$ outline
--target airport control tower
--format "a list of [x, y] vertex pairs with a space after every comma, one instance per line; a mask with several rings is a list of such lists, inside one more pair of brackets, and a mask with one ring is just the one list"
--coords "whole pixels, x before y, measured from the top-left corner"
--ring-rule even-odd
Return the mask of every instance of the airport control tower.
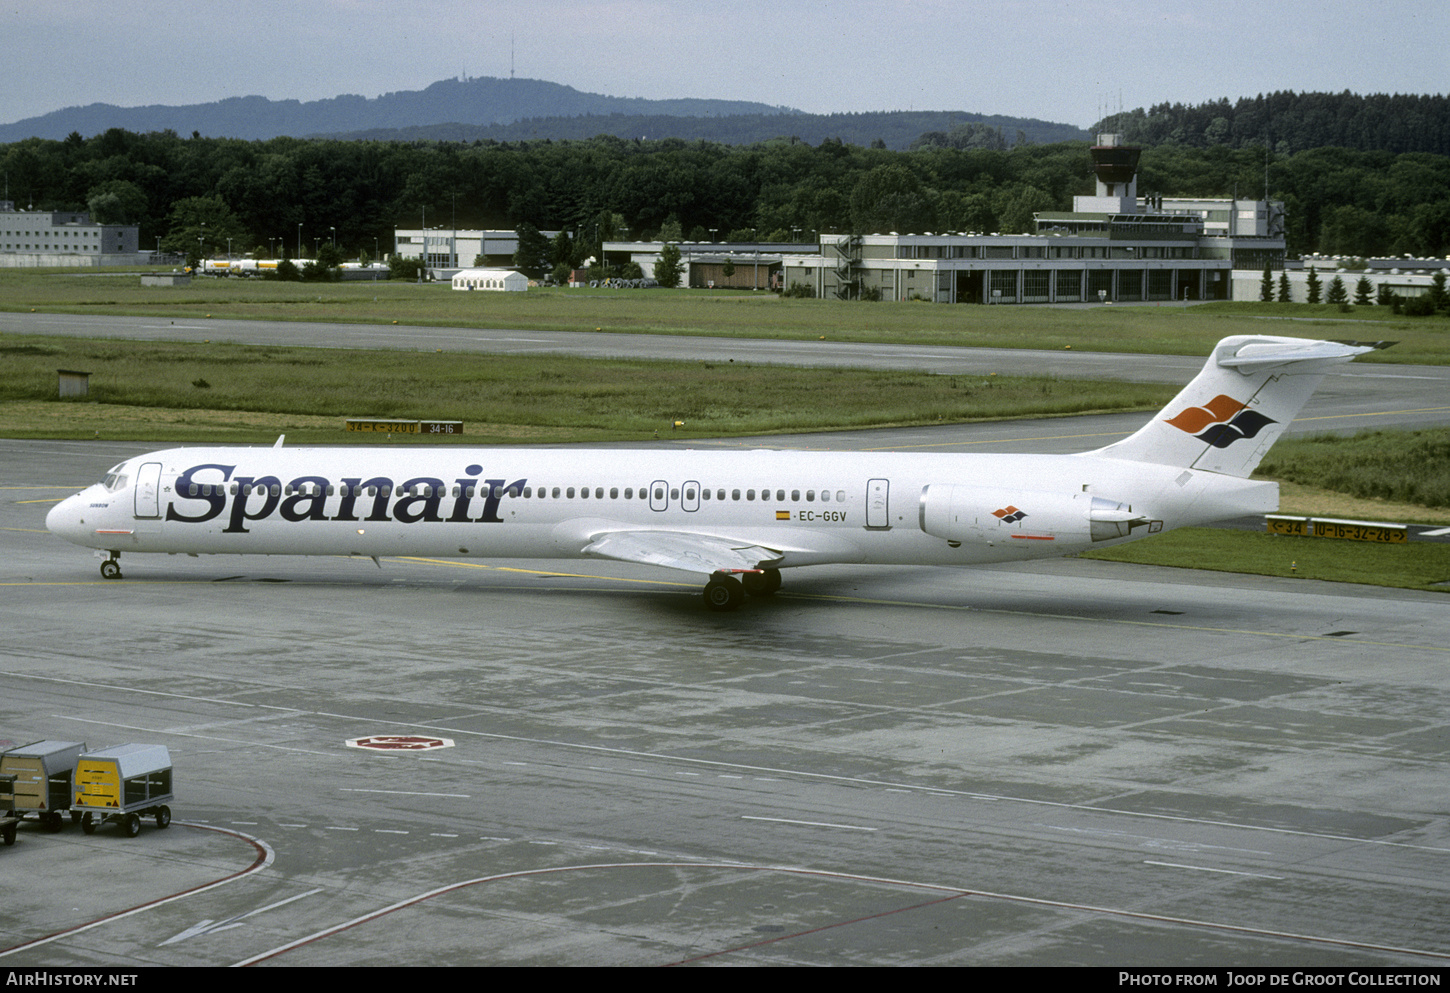
[[1074, 211], [1113, 214], [1136, 214], [1140, 208], [1137, 198], [1136, 172], [1142, 148], [1123, 144], [1120, 134], [1099, 134], [1098, 143], [1089, 149], [1096, 177], [1096, 195], [1074, 197]]

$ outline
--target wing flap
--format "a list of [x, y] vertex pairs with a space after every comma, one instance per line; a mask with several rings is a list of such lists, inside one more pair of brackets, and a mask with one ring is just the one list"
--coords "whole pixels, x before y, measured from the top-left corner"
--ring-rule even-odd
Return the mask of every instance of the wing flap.
[[733, 542], [726, 538], [689, 532], [661, 530], [607, 532], [594, 535], [590, 543], [582, 549], [584, 554], [623, 561], [675, 569], [695, 573], [711, 574], [717, 571], [751, 571], [775, 567], [782, 559], [781, 552], [746, 542]]

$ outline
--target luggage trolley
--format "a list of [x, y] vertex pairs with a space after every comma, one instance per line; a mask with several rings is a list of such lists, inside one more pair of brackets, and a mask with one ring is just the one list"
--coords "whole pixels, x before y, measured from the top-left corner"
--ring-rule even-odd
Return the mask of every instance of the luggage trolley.
[[0, 774], [0, 838], [5, 846], [12, 846], [15, 841], [19, 820], [12, 815], [13, 805], [13, 788], [15, 776], [7, 774]]
[[81, 828], [87, 834], [93, 833], [98, 824], [109, 820], [119, 823], [127, 837], [139, 835], [141, 816], [154, 816], [157, 828], [166, 828], [171, 820], [171, 811], [166, 802], [175, 800], [172, 790], [172, 768], [168, 750], [165, 746], [132, 743], [86, 753], [79, 760], [76, 767], [73, 809], [81, 812]]
[[[0, 752], [0, 774], [12, 778], [8, 797], [4, 796], [4, 787], [0, 787], [0, 812], [8, 800], [10, 810], [18, 822], [31, 812], [36, 813], [44, 829], [51, 832], [60, 831], [63, 825], [63, 813], [70, 810], [74, 770], [79, 757], [86, 752], [86, 743], [49, 740], [44, 740]], [[73, 824], [80, 820], [80, 814], [71, 810], [71, 820]]]

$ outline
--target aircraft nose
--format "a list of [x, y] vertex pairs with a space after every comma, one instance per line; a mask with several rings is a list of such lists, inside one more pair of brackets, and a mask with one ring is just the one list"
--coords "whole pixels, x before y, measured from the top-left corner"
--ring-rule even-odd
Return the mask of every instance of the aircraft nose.
[[48, 512], [46, 518], [46, 527], [51, 533], [71, 541], [76, 541], [85, 528], [81, 520], [82, 499], [79, 494], [61, 501]]

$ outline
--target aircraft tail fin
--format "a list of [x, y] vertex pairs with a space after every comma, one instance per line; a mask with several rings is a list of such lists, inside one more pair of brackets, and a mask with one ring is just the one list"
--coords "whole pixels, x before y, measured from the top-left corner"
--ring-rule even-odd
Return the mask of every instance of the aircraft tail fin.
[[1212, 471], [1246, 479], [1311, 396], [1327, 372], [1361, 354], [1388, 346], [1394, 342], [1342, 342], [1259, 335], [1240, 335], [1220, 340], [1198, 376], [1143, 428], [1127, 438], [1091, 453], [1096, 456]]

